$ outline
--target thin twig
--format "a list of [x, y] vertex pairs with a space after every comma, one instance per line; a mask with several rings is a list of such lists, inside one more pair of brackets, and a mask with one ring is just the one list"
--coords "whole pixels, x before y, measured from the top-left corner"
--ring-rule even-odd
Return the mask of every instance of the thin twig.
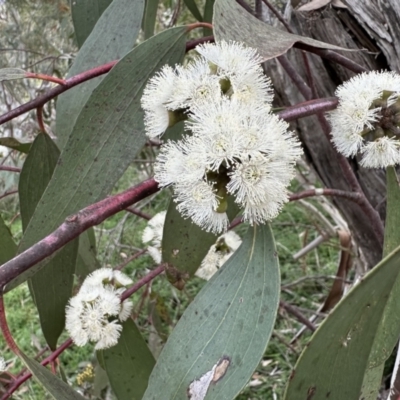
[[120, 270], [121, 270], [128, 264], [132, 261], [136, 259], [147, 252], [147, 249], [142, 249], [144, 250], [141, 250], [129, 257], [116, 267], [113, 269]]
[[315, 325], [311, 322], [295, 307], [283, 301], [280, 301], [280, 306], [285, 309], [288, 313], [292, 314], [295, 318], [313, 332], [317, 329], [316, 328]]
[[140, 210], [133, 207], [127, 207], [125, 210], [146, 220], [150, 220], [152, 217], [152, 216], [145, 213]]
[[191, 40], [186, 43], [186, 52], [187, 52], [194, 49], [197, 45], [210, 42], [210, 43], [214, 43], [215, 39], [214, 40], [214, 36], [210, 35], [212, 36], [201, 37], [203, 38], [195, 39]]
[[41, 131], [41, 132], [46, 133], [46, 131], [43, 118], [43, 105], [38, 107], [37, 107], [36, 111], [38, 124]]
[[107, 198], [89, 206], [81, 210], [75, 214], [66, 218], [63, 224], [59, 226], [56, 230], [19, 255], [4, 264], [0, 268], [0, 288], [2, 288], [29, 268], [53, 254], [62, 247], [69, 242], [91, 227], [99, 224], [109, 217], [123, 210], [127, 207], [158, 191], [158, 183], [153, 179], [149, 179], [121, 193]]
[[66, 83], [67, 82], [63, 79], [56, 77], [38, 73], [27, 72], [25, 76], [25, 78], [30, 78], [42, 80], [59, 84], [60, 85], [65, 85]]
[[4, 171], [15, 172], [19, 173], [21, 172], [21, 168], [13, 167], [12, 166], [0, 165], [0, 171]]
[[296, 42], [293, 47], [318, 55], [323, 58], [327, 59], [345, 67], [346, 68], [356, 73], [368, 72], [368, 69], [362, 66], [350, 59], [334, 51], [326, 49], [322, 49], [305, 44], [300, 42]]
[[12, 195], [18, 193], [18, 190], [13, 190], [11, 191], [7, 191], [1, 195], [0, 196], [0, 200], [10, 195]]

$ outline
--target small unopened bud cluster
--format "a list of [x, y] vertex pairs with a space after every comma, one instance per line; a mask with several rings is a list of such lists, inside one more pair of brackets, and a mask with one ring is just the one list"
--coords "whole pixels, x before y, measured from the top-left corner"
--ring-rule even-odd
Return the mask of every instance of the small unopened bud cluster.
[[117, 344], [122, 328], [120, 323], [128, 319], [131, 313], [133, 305], [130, 300], [124, 300], [121, 304], [120, 297], [125, 290], [125, 286], [133, 283], [129, 277], [120, 271], [109, 268], [102, 268], [95, 271], [85, 279], [77, 295], [71, 298], [66, 309], [66, 328], [75, 344], [79, 346], [83, 346], [90, 342], [96, 342], [95, 349], [98, 350], [108, 348]]
[[167, 128], [185, 119], [185, 135], [177, 142], [169, 141], [162, 147], [155, 166], [155, 178], [161, 187], [172, 185], [177, 208], [184, 217], [190, 217], [192, 221], [207, 231], [218, 233], [226, 232], [229, 221], [227, 215], [228, 199], [230, 195], [243, 211], [244, 219], [251, 223], [262, 223], [276, 217], [288, 197], [287, 187], [294, 174], [294, 165], [301, 153], [299, 143], [288, 129], [288, 124], [271, 113], [272, 91], [270, 80], [264, 75], [260, 65], [261, 59], [255, 50], [238, 43], [221, 42], [217, 44], [204, 44], [195, 48], [201, 56], [187, 66], [165, 67], [146, 86], [142, 99], [142, 106], [145, 111], [145, 124], [149, 138], [162, 135]]
[[336, 110], [332, 111], [329, 117], [332, 127], [332, 140], [338, 151], [347, 157], [354, 156], [359, 152], [363, 155], [359, 164], [368, 168], [386, 168], [400, 163], [400, 75], [393, 72], [382, 72], [375, 71], [358, 75], [338, 87], [336, 94], [339, 99], [339, 104]]

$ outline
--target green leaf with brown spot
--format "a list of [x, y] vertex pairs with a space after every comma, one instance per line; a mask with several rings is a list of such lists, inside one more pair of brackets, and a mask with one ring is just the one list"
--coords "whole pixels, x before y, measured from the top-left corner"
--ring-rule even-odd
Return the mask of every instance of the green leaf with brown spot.
[[[193, 383], [205, 377], [209, 377], [210, 381], [199, 385], [207, 392], [206, 400], [234, 399], [248, 382], [264, 353], [273, 330], [279, 303], [280, 285], [279, 267], [273, 235], [269, 225], [250, 227], [240, 247], [207, 283], [185, 311], [170, 336], [159, 357], [150, 378], [149, 385], [142, 400], [157, 400], [161, 399], [178, 400], [190, 398], [187, 394], [191, 386], [193, 391]], [[205, 397], [192, 397], [200, 400]]]

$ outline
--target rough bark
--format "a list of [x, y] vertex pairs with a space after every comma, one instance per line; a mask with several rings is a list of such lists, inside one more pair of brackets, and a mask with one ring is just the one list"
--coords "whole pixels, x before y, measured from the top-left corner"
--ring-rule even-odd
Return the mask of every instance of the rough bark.
[[[307, 12], [292, 11], [289, 24], [296, 33], [348, 48], [357, 49], [368, 49], [363, 51], [343, 52], [342, 54], [371, 70], [389, 68], [399, 71], [400, 63], [400, 29], [395, 23], [400, 19], [400, 2], [393, 0], [383, 2], [376, 0], [361, 2], [357, 0], [347, 0], [349, 9], [336, 9], [328, 5], [318, 10]], [[308, 117], [296, 122], [293, 126], [297, 131], [302, 142], [307, 159], [327, 187], [345, 190], [352, 190], [339, 165], [337, 155], [328, 138], [322, 130], [317, 117]], [[371, 268], [381, 259], [382, 247], [371, 228], [370, 223], [358, 205], [344, 199], [337, 198], [333, 201], [346, 219], [367, 267]], [[318, 97], [328, 97], [333, 95], [337, 85], [352, 77], [354, 73], [338, 65], [313, 55], [308, 55], [313, 81]], [[372, 205], [378, 210], [383, 220], [385, 215], [385, 176], [383, 170], [363, 169], [354, 158], [350, 162], [360, 184]], [[265, 63], [266, 72], [273, 80], [277, 106], [294, 104], [305, 99], [276, 59]], [[307, 76], [301, 52], [293, 48], [285, 55], [307, 83]], [[277, 22], [277, 26], [284, 28]]]

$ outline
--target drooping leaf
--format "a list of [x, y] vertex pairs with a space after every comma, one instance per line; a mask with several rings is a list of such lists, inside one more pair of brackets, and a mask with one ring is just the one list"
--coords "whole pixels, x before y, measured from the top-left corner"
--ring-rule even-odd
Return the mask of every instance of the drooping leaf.
[[203, 21], [203, 17], [196, 3], [196, 0], [184, 0], [185, 5], [196, 19], [197, 21], [201, 22]]
[[79, 47], [81, 47], [93, 29], [96, 23], [100, 17], [107, 7], [111, 4], [112, 0], [71, 0], [71, 11], [75, 34], [77, 41]]
[[400, 246], [388, 256], [363, 278], [336, 307], [314, 334], [309, 344], [299, 359], [292, 374], [285, 396], [285, 400], [294, 400], [312, 398], [312, 400], [325, 400], [358, 399], [362, 388], [364, 374], [367, 369], [372, 346], [377, 335], [388, 300], [388, 295], [392, 290], [399, 276]]
[[17, 250], [17, 246], [14, 241], [11, 233], [9, 229], [5, 223], [1, 215], [0, 216], [0, 244], [1, 242], [0, 249], [0, 265], [6, 262], [15, 257]]
[[288, 33], [280, 29], [271, 26], [261, 21], [249, 13], [235, 1], [231, 0], [215, 0], [213, 23], [214, 29], [214, 35], [217, 41], [226, 40], [232, 40], [240, 42], [244, 42], [250, 47], [256, 48], [264, 61], [277, 57], [285, 53], [297, 42], [304, 43], [319, 48], [337, 50], [347, 50], [347, 49], [336, 46], [309, 38]]
[[[206, 0], [204, 8], [204, 16], [203, 18], [204, 22], [212, 23], [213, 19], [213, 15], [215, 0]], [[203, 30], [203, 34], [204, 36], [208, 36], [213, 34], [213, 32], [211, 29], [205, 28]]]
[[169, 338], [150, 377], [149, 386], [142, 400], [175, 399], [188, 399], [188, 391], [192, 390], [192, 399], [201, 400], [205, 397], [194, 397], [194, 393], [207, 392], [207, 399], [234, 399], [248, 381], [263, 355], [273, 329], [279, 301], [280, 285], [279, 266], [273, 236], [269, 225], [250, 228], [240, 248], [208, 282], [185, 311]]
[[51, 373], [46, 367], [44, 367], [34, 360], [31, 359], [21, 352], [20, 356], [26, 366], [30, 371], [33, 375], [36, 380], [52, 395], [54, 399], [59, 400], [86, 400], [82, 396], [71, 388], [71, 387]]
[[[59, 337], [64, 329], [65, 317], [65, 307], [72, 293], [73, 277], [77, 252], [78, 238], [59, 251], [49, 263], [30, 280], [29, 285], [30, 291], [38, 310], [42, 330], [45, 338], [51, 349], [55, 349]], [[20, 210], [23, 229], [25, 231], [46, 188], [53, 174], [60, 153], [58, 148], [47, 134], [39, 133], [35, 139], [21, 171], [19, 185]]]
[[158, 5], [158, 0], [146, 0], [143, 18], [142, 24], [142, 28], [144, 32], [144, 36], [146, 40], [147, 39], [154, 35], [155, 24], [157, 15]]
[[[132, 49], [140, 29], [144, 5], [144, 0], [113, 0], [109, 7], [103, 12], [89, 36], [85, 41], [77, 56], [73, 65], [68, 73], [68, 78], [89, 69], [123, 57]], [[76, 121], [82, 109], [94, 90], [105, 76], [100, 76], [77, 86], [60, 95], [57, 102], [56, 127], [59, 148], [63, 149], [74, 127]], [[83, 2], [87, 0], [79, 0]]]
[[[363, 394], [366, 400], [375, 400], [381, 384], [384, 364], [392, 352], [400, 335], [400, 322], [398, 300], [400, 293], [400, 276], [398, 276], [390, 293], [387, 293], [388, 299], [383, 313], [381, 319], [371, 351], [364, 380], [363, 389]], [[400, 212], [399, 208], [400, 200], [400, 186], [396, 172], [393, 167], [386, 168], [387, 182], [387, 199], [386, 212], [385, 233], [383, 253], [386, 256], [397, 247], [400, 245]]]
[[[140, 104], [141, 95], [148, 78], [165, 64], [169, 63], [173, 65], [181, 61], [185, 48], [186, 27], [178, 27], [163, 32], [138, 46], [119, 62], [95, 90], [79, 117], [69, 140], [61, 154], [52, 178], [23, 237], [20, 249], [25, 249], [52, 232], [69, 215], [103, 198], [108, 194], [145, 142], [143, 115]], [[23, 282], [43, 266], [39, 265], [28, 270], [7, 285], [7, 291]]]
[[23, 70], [19, 68], [4, 68], [0, 69], [0, 82], [9, 80], [20, 79], [24, 78], [26, 75], [26, 71]]
[[105, 368], [113, 390], [119, 400], [141, 400], [147, 387], [149, 376], [155, 364], [155, 360], [135, 323], [129, 318], [123, 325], [123, 329], [117, 345], [102, 351]]
[[29, 151], [32, 144], [33, 143], [22, 143], [17, 140], [17, 139], [10, 137], [3, 137], [1, 138], [0, 139], [0, 146], [4, 146], [18, 151], [27, 154]]

